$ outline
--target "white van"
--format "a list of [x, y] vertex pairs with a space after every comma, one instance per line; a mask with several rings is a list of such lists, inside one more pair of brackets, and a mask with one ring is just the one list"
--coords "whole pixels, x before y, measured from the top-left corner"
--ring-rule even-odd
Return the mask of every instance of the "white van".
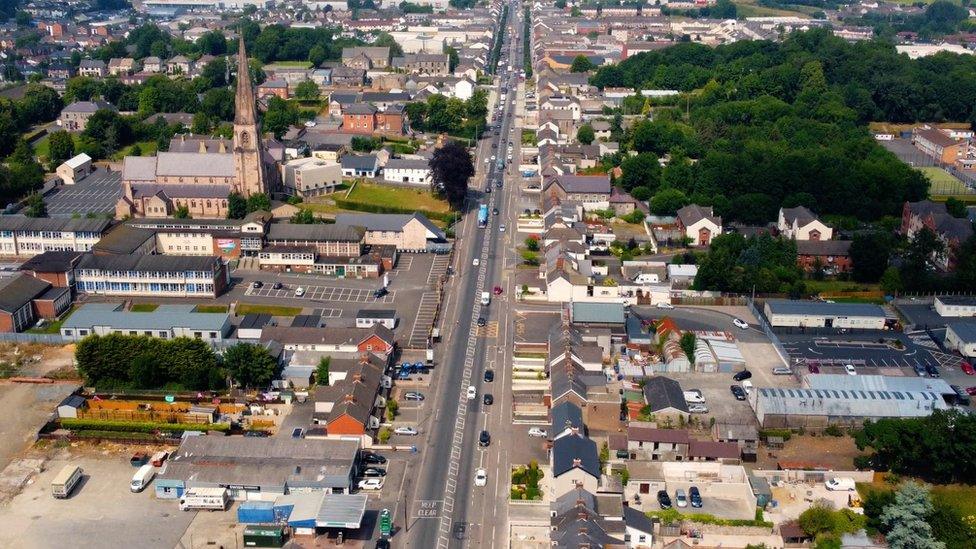
[[52, 482], [52, 495], [56, 498], [67, 498], [83, 476], [83, 471], [80, 467], [71, 465], [66, 465], [58, 474]]
[[131, 492], [136, 493], [140, 492], [145, 489], [155, 476], [156, 472], [154, 466], [151, 464], [142, 465], [134, 475], [130, 483], [130, 488]]
[[486, 306], [490, 304], [491, 297], [489, 292], [482, 292], [481, 295], [481, 305]]
[[825, 485], [828, 490], [837, 491], [852, 491], [856, 488], [854, 479], [849, 477], [833, 477], [825, 482]]
[[751, 394], [753, 388], [753, 384], [748, 380], [744, 380], [741, 384], [743, 389], [745, 390], [746, 394]]

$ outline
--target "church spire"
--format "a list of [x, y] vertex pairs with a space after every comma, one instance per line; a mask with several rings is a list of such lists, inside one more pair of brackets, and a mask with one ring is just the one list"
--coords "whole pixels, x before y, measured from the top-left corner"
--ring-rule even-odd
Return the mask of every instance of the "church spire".
[[237, 79], [237, 84], [235, 100], [235, 124], [256, 124], [255, 101], [254, 92], [252, 87], [249, 68], [243, 37], [242, 35], [239, 40]]

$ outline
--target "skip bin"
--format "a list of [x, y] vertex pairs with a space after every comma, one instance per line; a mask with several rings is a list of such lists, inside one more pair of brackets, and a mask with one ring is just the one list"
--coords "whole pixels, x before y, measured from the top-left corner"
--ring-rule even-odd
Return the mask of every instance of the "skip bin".
[[279, 527], [261, 526], [247, 526], [244, 531], [243, 538], [245, 547], [255, 547], [278, 548], [284, 546], [285, 538], [283, 528]]
[[238, 522], [246, 524], [266, 524], [275, 522], [274, 503], [266, 501], [245, 501], [240, 504], [238, 508]]

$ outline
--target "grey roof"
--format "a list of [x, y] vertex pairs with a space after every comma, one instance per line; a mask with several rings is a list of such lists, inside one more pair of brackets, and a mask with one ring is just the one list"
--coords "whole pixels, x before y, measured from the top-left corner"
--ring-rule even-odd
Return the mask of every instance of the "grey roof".
[[582, 411], [576, 404], [568, 401], [565, 401], [551, 408], [551, 435], [555, 435], [557, 432], [561, 432], [569, 428], [575, 428], [580, 432], [584, 432], [585, 426], [583, 422]]
[[95, 303], [81, 306], [62, 324], [63, 329], [91, 328], [95, 326], [104, 326], [128, 330], [166, 330], [176, 327], [205, 331], [222, 331], [230, 318], [228, 313], [202, 313], [193, 311], [195, 305], [161, 305], [153, 312], [138, 312], [124, 311], [121, 304], [107, 303]]
[[664, 410], [671, 408], [687, 413], [689, 410], [680, 385], [678, 381], [662, 376], [656, 376], [646, 380], [643, 390], [646, 402], [650, 407], [653, 412]]
[[334, 494], [324, 493], [322, 500], [322, 504], [316, 517], [316, 525], [320, 527], [349, 527], [354, 524], [360, 524], [365, 513], [368, 497], [366, 493], [348, 494]]
[[64, 272], [71, 270], [83, 253], [74, 251], [46, 251], [29, 259], [20, 266], [18, 270], [49, 273], [54, 272]]
[[791, 226], [795, 220], [800, 228], [817, 219], [817, 216], [807, 208], [803, 206], [799, 206], [792, 208], [783, 208], [782, 210], [785, 222]]
[[551, 510], [555, 511], [557, 516], [579, 505], [582, 505], [589, 509], [596, 510], [596, 499], [595, 495], [584, 489], [578, 487], [559, 496], [551, 504]]
[[133, 195], [137, 197], [161, 194], [171, 198], [177, 197], [182, 198], [203, 198], [226, 199], [232, 189], [230, 184], [160, 184], [150, 183], [136, 184], [132, 184]]
[[601, 193], [610, 194], [611, 188], [609, 176], [603, 175], [584, 176], [572, 175], [565, 175], [555, 178], [559, 185], [568, 193]]
[[797, 255], [830, 256], [848, 256], [852, 241], [846, 240], [800, 240], [796, 242]]
[[377, 169], [378, 158], [374, 155], [345, 155], [340, 160], [342, 168], [347, 169], [364, 170], [371, 171]]
[[[600, 467], [597, 447], [594, 441], [582, 435], [575, 434], [556, 439], [553, 443], [552, 451], [553, 475], [557, 477], [577, 467], [582, 469], [596, 478], [600, 479]], [[578, 466], [575, 460], [579, 460]]]
[[230, 153], [187, 153], [159, 152], [156, 157], [156, 174], [162, 176], [234, 177], [235, 173], [235, 166], [234, 155]]
[[363, 228], [352, 224], [344, 223], [307, 225], [307, 224], [273, 223], [269, 225], [267, 237], [268, 242], [283, 241], [328, 241], [361, 242], [364, 234]]
[[379, 109], [371, 104], [367, 103], [351, 103], [343, 108], [343, 114], [360, 115], [368, 115], [376, 113]]
[[420, 221], [430, 233], [436, 234], [438, 238], [444, 238], [444, 233], [425, 216], [419, 213], [409, 214], [378, 214], [364, 213], [362, 214], [336, 214], [336, 224], [356, 225], [364, 227], [369, 231], [389, 231], [394, 232], [402, 230], [404, 226], [413, 219]]
[[841, 390], [758, 388], [757, 414], [761, 411], [763, 415], [791, 415], [824, 416], [835, 418], [860, 418], [921, 417], [930, 415], [934, 409], [949, 409], [942, 396], [935, 392]]
[[18, 276], [0, 280], [0, 310], [9, 313], [13, 313], [30, 303], [32, 299], [44, 293], [52, 285], [48, 283], [26, 274], [19, 274]]
[[86, 403], [86, 399], [78, 394], [73, 394], [66, 397], [60, 402], [58, 406], [70, 406], [76, 408], [80, 408]]
[[356, 318], [370, 318], [374, 319], [378, 318], [387, 319], [395, 319], [397, 314], [396, 310], [392, 309], [361, 309], [356, 313]]
[[126, 156], [123, 160], [122, 179], [126, 181], [156, 181], [156, 157], [142, 157]]
[[953, 322], [948, 325], [948, 328], [952, 330], [960, 340], [966, 343], [976, 343], [976, 322], [968, 321], [970, 322], [962, 321], [960, 322]]
[[972, 296], [955, 295], [951, 296], [937, 296], [934, 298], [945, 305], [968, 306], [976, 306], [976, 297]]
[[143, 245], [149, 240], [155, 238], [155, 233], [153, 230], [131, 226], [126, 223], [117, 227], [103, 236], [95, 245], [93, 249], [101, 252], [113, 254], [133, 254]]
[[88, 232], [101, 233], [111, 224], [110, 220], [95, 218], [32, 218], [16, 215], [2, 215], [0, 219], [0, 230], [13, 231], [40, 231], [63, 232]]
[[390, 159], [385, 166], [385, 170], [398, 169], [430, 169], [429, 161], [421, 159]]
[[830, 303], [815, 301], [772, 299], [766, 301], [766, 305], [773, 314], [792, 315], [809, 315], [833, 317], [876, 317], [885, 318], [886, 314], [880, 306], [872, 304], [850, 303]]
[[116, 271], [161, 272], [213, 271], [221, 262], [219, 258], [208, 256], [181, 256], [159, 255], [124, 255], [110, 256], [86, 255], [79, 263], [77, 269], [84, 269]]
[[654, 527], [654, 523], [649, 516], [629, 506], [624, 506], [624, 520], [628, 528], [632, 528], [645, 533], [653, 533]]
[[854, 376], [842, 374], [823, 374], [806, 377], [808, 388], [815, 389], [837, 391], [878, 391], [901, 392], [933, 392], [950, 395], [955, 395], [954, 391], [945, 380], [936, 378], [909, 376], [858, 375]]
[[624, 324], [625, 320], [624, 315], [624, 305], [619, 303], [574, 302], [572, 305], [572, 319], [574, 323]]
[[712, 206], [700, 206], [696, 204], [692, 204], [677, 210], [676, 215], [685, 227], [687, 227], [703, 219], [708, 219], [717, 225], [721, 225], [721, 217], [714, 216]]
[[117, 109], [109, 103], [102, 101], [77, 101], [66, 106], [61, 112], [76, 113], [93, 113], [104, 109], [116, 111]]

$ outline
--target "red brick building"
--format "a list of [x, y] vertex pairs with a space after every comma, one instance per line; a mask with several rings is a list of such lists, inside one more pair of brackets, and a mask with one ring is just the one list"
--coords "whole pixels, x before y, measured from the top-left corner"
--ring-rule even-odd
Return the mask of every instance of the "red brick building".
[[26, 274], [21, 274], [0, 281], [0, 332], [21, 332], [35, 325], [39, 318], [54, 319], [69, 309], [72, 301], [71, 292], [68, 288], [53, 286], [49, 283]]
[[819, 259], [819, 265], [828, 274], [835, 274], [849, 272], [853, 269], [849, 251], [852, 241], [824, 240], [796, 240], [797, 250], [797, 264], [806, 272], [812, 272], [816, 269]]

